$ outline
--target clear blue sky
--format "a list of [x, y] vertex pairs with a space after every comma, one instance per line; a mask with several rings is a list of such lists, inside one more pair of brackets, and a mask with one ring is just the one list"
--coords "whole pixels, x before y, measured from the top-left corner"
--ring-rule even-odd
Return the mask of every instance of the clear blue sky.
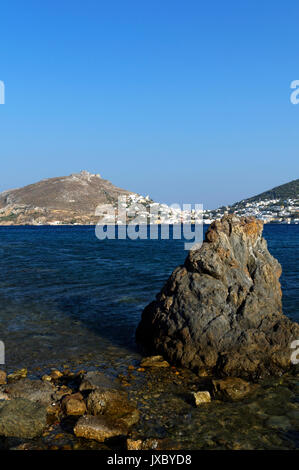
[[17, 1], [1, 2], [0, 52], [0, 79], [6, 83], [6, 105], [0, 105], [0, 147], [1, 165], [0, 190], [21, 186], [43, 178], [69, 174], [84, 169], [99, 173], [117, 185], [144, 194], [148, 193], [156, 200], [164, 202], [203, 203], [208, 208], [234, 202], [298, 177], [299, 107], [290, 103], [290, 82], [299, 78], [299, 39], [298, 28], [299, 6], [296, 1], [256, 0], [229, 1], [171, 0], [85, 0]]

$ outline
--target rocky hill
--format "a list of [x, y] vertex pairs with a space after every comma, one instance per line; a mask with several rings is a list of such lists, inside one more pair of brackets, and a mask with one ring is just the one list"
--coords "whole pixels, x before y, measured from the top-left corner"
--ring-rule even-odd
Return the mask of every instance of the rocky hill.
[[238, 206], [243, 205], [243, 206], [249, 203], [253, 203], [262, 201], [277, 200], [283, 203], [289, 199], [299, 199], [299, 179], [297, 179], [282, 185], [273, 188], [250, 198], [241, 201], [232, 205], [232, 208]]
[[279, 186], [247, 199], [244, 199], [230, 206], [223, 206], [217, 209], [204, 211], [204, 220], [208, 221], [219, 220], [224, 214], [229, 213], [241, 216], [253, 216], [264, 221], [266, 223], [299, 223], [299, 179], [287, 183]]
[[100, 204], [116, 204], [119, 196], [134, 194], [126, 190], [117, 187], [97, 174], [92, 174], [86, 171], [82, 171], [79, 173], [66, 176], [46, 179], [19, 189], [9, 190], [0, 194], [0, 225], [47, 224], [63, 223], [68, 224], [93, 224], [97, 223], [99, 218], [95, 214], [96, 207]]

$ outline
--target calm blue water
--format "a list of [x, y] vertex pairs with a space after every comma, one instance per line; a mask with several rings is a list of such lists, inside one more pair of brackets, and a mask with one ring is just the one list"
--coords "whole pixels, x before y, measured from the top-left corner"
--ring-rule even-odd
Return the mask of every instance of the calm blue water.
[[[23, 366], [42, 367], [67, 363], [74, 365], [78, 362], [107, 366], [138, 358], [134, 340], [134, 333], [143, 308], [152, 300], [174, 268], [183, 262], [187, 254], [182, 240], [111, 240], [99, 241], [95, 236], [93, 227], [0, 227], [0, 340], [5, 341], [7, 369]], [[266, 225], [264, 231], [271, 253], [281, 262], [283, 269], [282, 281], [284, 313], [299, 322], [299, 289], [299, 225]]]

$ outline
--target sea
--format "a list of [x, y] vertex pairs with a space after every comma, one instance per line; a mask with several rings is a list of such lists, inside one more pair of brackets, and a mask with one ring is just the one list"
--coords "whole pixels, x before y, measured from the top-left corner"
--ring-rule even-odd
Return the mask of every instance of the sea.
[[[135, 330], [144, 307], [153, 300], [175, 267], [183, 263], [188, 253], [185, 249], [185, 240], [162, 239], [152, 240], [98, 240], [93, 226], [23, 226], [1, 226], [0, 234], [0, 339], [5, 345], [5, 362], [8, 371], [27, 366], [33, 375], [38, 371], [68, 364], [73, 367], [112, 367], [117, 371], [130, 362], [136, 363], [141, 357], [135, 343]], [[267, 224], [263, 228], [270, 252], [280, 261], [283, 270], [281, 280], [283, 295], [283, 310], [288, 317], [299, 323], [299, 225], [278, 225]]]

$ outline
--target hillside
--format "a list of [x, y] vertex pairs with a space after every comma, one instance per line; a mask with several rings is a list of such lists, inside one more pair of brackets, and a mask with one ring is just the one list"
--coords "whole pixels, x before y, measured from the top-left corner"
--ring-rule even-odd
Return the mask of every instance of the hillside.
[[299, 223], [299, 179], [287, 183], [279, 186], [247, 199], [242, 200], [230, 206], [223, 206], [217, 209], [205, 212], [204, 219], [211, 221], [212, 220], [219, 219], [226, 213], [233, 213], [239, 216], [253, 216], [264, 221], [264, 223]]
[[116, 187], [109, 181], [104, 179], [99, 175], [92, 174], [86, 171], [82, 171], [79, 173], [66, 176], [46, 179], [19, 189], [9, 190], [0, 194], [0, 224], [4, 225], [21, 224], [47, 224], [56, 222], [70, 224], [75, 223], [84, 224], [97, 223], [98, 219], [95, 215], [95, 209], [100, 204], [116, 204], [119, 196], [134, 194], [129, 191]]
[[274, 200], [278, 200], [283, 202], [289, 199], [295, 199], [299, 198], [299, 178], [290, 182], [273, 188], [250, 198], [243, 200], [232, 205], [232, 207], [244, 205], [248, 203], [253, 203], [261, 201]]

